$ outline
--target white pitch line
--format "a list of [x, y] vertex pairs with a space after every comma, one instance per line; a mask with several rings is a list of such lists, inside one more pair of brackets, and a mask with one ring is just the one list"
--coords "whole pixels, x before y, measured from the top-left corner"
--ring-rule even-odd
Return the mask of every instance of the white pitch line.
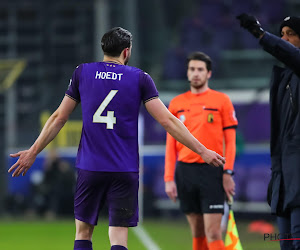
[[142, 226], [143, 225], [139, 225], [138, 227], [133, 228], [133, 231], [137, 237], [138, 237], [143, 244], [147, 250], [160, 250], [161, 248], [153, 241], [149, 235]]

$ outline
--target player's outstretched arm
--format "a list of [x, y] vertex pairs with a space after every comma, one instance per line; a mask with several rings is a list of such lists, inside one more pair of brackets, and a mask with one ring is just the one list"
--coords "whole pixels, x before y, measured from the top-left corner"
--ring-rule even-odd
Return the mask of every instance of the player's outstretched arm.
[[159, 98], [146, 102], [145, 106], [147, 110], [151, 115], [155, 119], [165, 128], [167, 132], [171, 135], [178, 141], [186, 146], [201, 156], [204, 161], [211, 165], [216, 166], [220, 166], [225, 164], [225, 159], [214, 151], [208, 149], [197, 140], [188, 130], [181, 121], [174, 116], [169, 111], [161, 101]]
[[53, 113], [47, 121], [35, 143], [30, 147], [30, 149], [18, 152], [19, 153], [10, 154], [11, 157], [20, 157], [17, 161], [8, 171], [9, 173], [14, 170], [12, 176], [15, 177], [19, 176], [21, 174], [24, 176], [35, 161], [37, 155], [53, 140], [67, 121], [69, 116], [75, 108], [77, 106], [77, 102], [66, 96], [65, 96], [57, 110]]

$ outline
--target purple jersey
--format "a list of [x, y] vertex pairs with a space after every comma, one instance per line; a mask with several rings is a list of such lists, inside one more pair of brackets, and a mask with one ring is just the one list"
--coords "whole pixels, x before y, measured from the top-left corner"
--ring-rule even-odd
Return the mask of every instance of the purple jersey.
[[141, 102], [145, 102], [158, 97], [158, 93], [154, 83], [150, 76], [138, 68], [107, 62], [98, 62], [79, 65], [74, 72], [68, 89], [66, 95], [78, 102], [81, 102], [83, 124], [82, 133], [77, 155], [76, 166], [81, 169], [92, 171], [119, 172], [138, 172], [139, 167], [138, 140], [138, 115]]

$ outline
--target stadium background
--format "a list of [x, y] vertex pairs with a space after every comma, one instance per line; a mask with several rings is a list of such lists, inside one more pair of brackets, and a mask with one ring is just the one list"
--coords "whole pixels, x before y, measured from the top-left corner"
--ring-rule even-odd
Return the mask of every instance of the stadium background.
[[[239, 122], [237, 143], [238, 149], [235, 167], [236, 192], [234, 210], [241, 227], [241, 239], [245, 238], [246, 249], [277, 249], [278, 245], [264, 242], [263, 237], [249, 233], [249, 223], [253, 220], [265, 219], [273, 224], [274, 220], [269, 214], [268, 206], [265, 202], [267, 185], [270, 177], [268, 85], [272, 66], [277, 61], [261, 50], [256, 39], [240, 28], [235, 16], [243, 12], [252, 13], [258, 18], [265, 29], [277, 35], [280, 21], [287, 15], [298, 15], [300, 8], [299, 0], [255, 0], [251, 1], [227, 0], [171, 0], [112, 0], [59, 1], [31, 0], [1, 0], [0, 5], [0, 151], [0, 232], [9, 234], [9, 226], [25, 219], [25, 228], [35, 223], [42, 228], [37, 220], [45, 218], [39, 217], [29, 220], [25, 212], [32, 190], [30, 185], [34, 181], [39, 181], [44, 171], [43, 166], [47, 153], [42, 153], [27, 177], [14, 180], [5, 172], [14, 161], [8, 157], [9, 153], [29, 147], [38, 135], [48, 115], [56, 109], [64, 95], [74, 68], [80, 63], [101, 60], [100, 38], [106, 30], [115, 26], [121, 26], [131, 31], [134, 37], [132, 58], [129, 65], [141, 68], [150, 74], [156, 83], [161, 98], [167, 106], [172, 97], [187, 90], [185, 57], [191, 52], [197, 50], [207, 53], [214, 60], [211, 88], [223, 91], [230, 96], [234, 104]], [[166, 220], [165, 224], [175, 231], [174, 219], [179, 221], [177, 227], [182, 229], [190, 242], [188, 228], [176, 206], [167, 200], [164, 191], [163, 174], [165, 131], [141, 108], [141, 129], [143, 180], [142, 187], [144, 224], [145, 228], [152, 223], [155, 232], [161, 226], [155, 226], [156, 219]], [[70, 121], [49, 149], [56, 148], [59, 156], [73, 166], [81, 125], [81, 111], [78, 107]], [[176, 238], [169, 230], [165, 229], [166, 234]], [[3, 248], [0, 241], [0, 249], [18, 249], [7, 247]], [[252, 241], [257, 241], [255, 247], [250, 247]], [[161, 248], [164, 249], [185, 249], [177, 245], [178, 248]], [[17, 221], [11, 222], [11, 217], [16, 217]], [[19, 223], [12, 228], [22, 228]], [[33, 249], [47, 249], [38, 247]]]

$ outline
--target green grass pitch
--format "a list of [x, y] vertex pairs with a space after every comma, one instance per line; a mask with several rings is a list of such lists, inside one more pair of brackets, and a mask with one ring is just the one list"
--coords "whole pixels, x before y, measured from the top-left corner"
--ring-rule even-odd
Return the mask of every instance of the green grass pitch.
[[[49, 222], [45, 221], [32, 221], [24, 220], [20, 221], [14, 220], [0, 220], [0, 250], [15, 250], [19, 249], [26, 250], [64, 250], [73, 249], [73, 245], [75, 229], [73, 220], [65, 220]], [[192, 249], [192, 239], [189, 231], [189, 227], [185, 220], [148, 220], [144, 221], [143, 226], [154, 242], [163, 250], [187, 250]], [[244, 250], [261, 250], [265, 249], [272, 250], [279, 249], [279, 243], [264, 241], [263, 236], [258, 234], [248, 233], [247, 228], [249, 222], [243, 221], [237, 221], [238, 230]], [[93, 240], [93, 250], [110, 250], [108, 236], [108, 225], [106, 220], [100, 219], [98, 224], [95, 228]], [[134, 232], [130, 228], [128, 246], [129, 250], [142, 250], [146, 249], [140, 240], [136, 236]]]

